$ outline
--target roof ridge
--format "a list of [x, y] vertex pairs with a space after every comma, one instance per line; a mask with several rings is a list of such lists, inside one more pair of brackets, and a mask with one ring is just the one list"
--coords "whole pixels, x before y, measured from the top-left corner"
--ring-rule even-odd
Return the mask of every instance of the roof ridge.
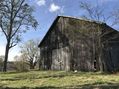
[[106, 24], [106, 23], [99, 21], [92, 20], [90, 19], [86, 19], [79, 17], [70, 16], [62, 15], [58, 15], [58, 17], [62, 17], [75, 19], [80, 20], [89, 21], [90, 22], [94, 22], [100, 24]]

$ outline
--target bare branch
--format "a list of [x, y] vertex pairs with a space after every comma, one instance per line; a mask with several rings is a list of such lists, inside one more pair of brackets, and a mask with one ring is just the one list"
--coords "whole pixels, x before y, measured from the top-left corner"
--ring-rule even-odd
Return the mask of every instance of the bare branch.
[[18, 44], [13, 44], [8, 48], [12, 49], [11, 48], [16, 46]]
[[22, 7], [23, 4], [25, 0], [22, 0], [22, 1], [19, 6], [19, 7], [16, 11], [15, 16], [14, 14], [13, 21]]
[[[8, 37], [7, 34], [3, 28], [3, 26], [2, 26], [2, 20], [1, 20], [1, 23], [0, 26], [2, 31], [5, 34], [5, 36], [8, 41]], [[2, 19], [2, 18], [1, 18]]]
[[15, 31], [11, 36], [11, 38], [15, 35], [21, 26], [22, 24], [23, 19], [24, 21], [25, 15], [20, 22], [18, 27], [17, 27]]

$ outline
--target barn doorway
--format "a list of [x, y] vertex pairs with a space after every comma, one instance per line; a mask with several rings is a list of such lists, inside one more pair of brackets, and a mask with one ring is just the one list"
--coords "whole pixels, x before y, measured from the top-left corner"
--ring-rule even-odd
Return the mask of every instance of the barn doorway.
[[94, 71], [97, 71], [97, 60], [95, 58], [94, 63]]

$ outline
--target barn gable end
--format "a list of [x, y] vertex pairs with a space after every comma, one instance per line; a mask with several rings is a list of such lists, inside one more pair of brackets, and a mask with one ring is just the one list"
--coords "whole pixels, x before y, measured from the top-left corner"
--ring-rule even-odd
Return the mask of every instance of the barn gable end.
[[[109, 49], [112, 47], [111, 43], [112, 45], [112, 41], [116, 40], [116, 43], [113, 43], [113, 45], [116, 45], [118, 43], [119, 33], [119, 32], [115, 30], [103, 23], [92, 21], [83, 20], [71, 17], [59, 16], [55, 19], [55, 20], [43, 39], [39, 45], [39, 46], [41, 49], [41, 56], [42, 62], [41, 64], [43, 69], [54, 70], [72, 70], [91, 71], [96, 71], [94, 70], [100, 71], [98, 70], [107, 71], [118, 70], [116, 62], [117, 64], [118, 60], [118, 55], [116, 54], [119, 50], [119, 46], [118, 45], [113, 47], [115, 49], [116, 46], [117, 49], [115, 52], [113, 49], [112, 53], [113, 51], [116, 55], [116, 57], [115, 58], [113, 52], [111, 55], [113, 56], [109, 56], [109, 54], [107, 54], [107, 49]], [[113, 60], [114, 62], [108, 60], [112, 60], [111, 57], [113, 57]], [[114, 65], [115, 63], [116, 67]], [[107, 46], [108, 43], [108, 48]], [[112, 66], [113, 64], [113, 68]]]

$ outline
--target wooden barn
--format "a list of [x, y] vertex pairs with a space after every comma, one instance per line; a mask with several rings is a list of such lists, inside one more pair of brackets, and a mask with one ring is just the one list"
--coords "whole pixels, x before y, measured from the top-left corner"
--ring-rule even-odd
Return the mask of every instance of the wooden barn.
[[106, 71], [110, 72], [119, 71], [119, 32], [110, 27], [104, 23], [88, 20], [80, 19], [72, 17], [62, 16], [58, 16], [54, 21], [50, 28], [43, 39], [39, 45], [41, 52], [41, 60], [40, 65], [43, 69], [48, 70], [64, 70], [68, 71], [70, 70], [89, 71]]

